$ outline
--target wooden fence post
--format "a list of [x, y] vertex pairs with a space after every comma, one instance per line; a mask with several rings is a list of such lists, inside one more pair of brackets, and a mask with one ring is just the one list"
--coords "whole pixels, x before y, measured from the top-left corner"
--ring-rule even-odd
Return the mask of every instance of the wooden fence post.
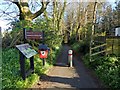
[[[0, 29], [0, 71], [2, 71], [2, 37], [1, 26]], [[2, 90], [2, 72], [0, 72], [0, 90]]]

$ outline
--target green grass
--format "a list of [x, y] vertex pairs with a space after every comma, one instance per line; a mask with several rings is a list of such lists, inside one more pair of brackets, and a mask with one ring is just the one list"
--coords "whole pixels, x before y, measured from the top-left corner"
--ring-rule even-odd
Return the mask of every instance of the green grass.
[[[42, 61], [39, 57], [39, 55], [34, 56], [34, 67], [35, 73], [30, 75], [25, 79], [27, 80], [23, 80], [20, 74], [20, 70], [19, 57], [19, 53], [17, 49], [11, 48], [12, 49], [7, 49], [2, 51], [2, 87], [3, 89], [14, 88], [29, 88], [38, 81], [41, 74], [43, 74], [47, 73], [48, 69], [48, 68], [52, 66], [49, 61], [52, 59], [52, 61], [55, 60], [59, 50], [57, 51], [53, 50], [52, 57], [51, 59], [49, 54], [48, 57], [46, 60], [47, 62], [45, 66], [43, 68]], [[26, 65], [25, 65], [26, 67], [26, 71], [29, 67], [29, 64], [30, 60], [28, 59], [25, 60]]]
[[38, 79], [40, 77], [36, 74], [31, 74], [25, 81], [23, 80], [22, 79], [20, 75], [20, 71], [18, 70], [20, 70], [19, 65], [20, 67], [19, 62], [19, 52], [15, 49], [11, 49], [3, 51], [2, 56], [3, 54], [2, 59], [2, 86], [3, 90], [5, 88], [25, 88], [29, 87], [34, 84], [34, 81], [35, 83]]

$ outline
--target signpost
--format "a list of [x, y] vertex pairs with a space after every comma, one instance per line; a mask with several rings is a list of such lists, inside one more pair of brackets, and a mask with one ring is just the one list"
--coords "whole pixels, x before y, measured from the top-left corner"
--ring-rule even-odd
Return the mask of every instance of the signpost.
[[[41, 52], [38, 53], [40, 54], [40, 58], [43, 59], [43, 67], [44, 66], [46, 61], [45, 61], [45, 58], [47, 58], [48, 50], [47, 46], [44, 44], [44, 31], [41, 32], [38, 32], [38, 31], [32, 31], [32, 30], [28, 30], [28, 31], [25, 28], [23, 28], [23, 34], [24, 34], [24, 43], [26, 43], [26, 41], [27, 39], [30, 39], [30, 40], [42, 40], [42, 45], [40, 45], [41, 49], [39, 48], [40, 51], [42, 51], [42, 53]], [[41, 49], [44, 49], [44, 50], [41, 50]], [[43, 52], [46, 52], [43, 54]], [[43, 48], [43, 47], [45, 47]], [[43, 46], [42, 45], [43, 45]], [[41, 46], [42, 46], [42, 47]], [[46, 48], [46, 49], [45, 49]]]
[[[23, 79], [24, 81], [26, 77], [30, 74], [34, 72], [34, 55], [35, 55], [38, 53], [33, 49], [32, 48], [29, 44], [22, 44], [20, 45], [16, 45], [16, 46], [20, 53], [20, 71]], [[25, 58], [30, 58], [30, 69], [27, 71], [25, 71]]]
[[41, 32], [37, 31], [27, 30], [24, 28], [23, 29], [24, 39], [27, 39], [36, 40], [34, 39], [39, 40], [43, 39], [43, 31]]
[[[30, 74], [34, 72], [34, 55], [35, 55], [38, 53], [33, 49], [32, 48], [29, 44], [25, 44], [27, 40], [27, 39], [34, 40], [42, 40], [43, 42], [43, 44], [45, 47], [44, 42], [44, 31], [40, 32], [36, 31], [30, 31], [32, 30], [26, 31], [25, 27], [24, 29], [23, 27], [23, 32], [24, 44], [18, 45], [16, 45], [16, 46], [20, 53], [20, 71], [23, 79], [24, 81], [26, 77]], [[31, 59], [30, 60], [30, 69], [27, 71], [25, 71], [25, 58]], [[45, 51], [45, 54], [43, 53], [44, 51], [40, 54], [44, 56], [43, 58], [43, 67], [45, 65], [45, 61], [44, 58], [48, 57], [47, 56], [48, 51], [49, 50]]]
[[[27, 39], [30, 39], [30, 40], [42, 40], [42, 45], [43, 45], [43, 48], [45, 46], [47, 49], [43, 50], [42, 53], [40, 51], [39, 54], [40, 54], [40, 58], [43, 59], [43, 67], [45, 64], [46, 61], [45, 61], [45, 58], [47, 58], [48, 50], [47, 49], [48, 49], [44, 43], [44, 31], [41, 32], [38, 32], [38, 31], [32, 31], [32, 30], [28, 30], [28, 31], [25, 28], [23, 28], [23, 34], [24, 34], [24, 43], [26, 43], [26, 41]], [[39, 49], [40, 50], [40, 48]], [[47, 50], [47, 51], [46, 50]], [[44, 52], [45, 52], [45, 53]], [[44, 53], [44, 54], [43, 53]]]
[[26, 36], [25, 39], [43, 39], [43, 33], [41, 32], [36, 32], [30, 31], [26, 31], [25, 36]]

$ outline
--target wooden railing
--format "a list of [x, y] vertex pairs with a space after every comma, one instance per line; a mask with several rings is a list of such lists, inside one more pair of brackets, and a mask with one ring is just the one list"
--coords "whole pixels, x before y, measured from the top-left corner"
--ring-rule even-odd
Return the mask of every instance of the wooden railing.
[[92, 50], [100, 47], [106, 46], [108, 44], [104, 43], [106, 44], [99, 45], [92, 48], [91, 47]]
[[[95, 49], [103, 47], [107, 47], [106, 46], [107, 44], [105, 42], [105, 44], [94, 46], [96, 47], [91, 48], [91, 52]], [[106, 48], [105, 49], [94, 53], [91, 53], [90, 57], [91, 56], [97, 55], [101, 53], [106, 52]]]
[[[93, 61], [93, 58], [92, 57], [96, 55], [102, 54], [103, 55], [116, 54], [119, 59], [120, 57], [120, 53], [119, 55], [120, 51], [120, 36], [99, 36], [101, 37], [97, 36], [99, 37], [95, 37], [93, 43], [94, 41], [94, 45], [96, 46], [91, 47], [90, 50], [90, 60]], [[112, 42], [109, 41], [112, 40]], [[97, 51], [95, 50], [98, 49]], [[112, 48], [109, 48], [110, 47]]]

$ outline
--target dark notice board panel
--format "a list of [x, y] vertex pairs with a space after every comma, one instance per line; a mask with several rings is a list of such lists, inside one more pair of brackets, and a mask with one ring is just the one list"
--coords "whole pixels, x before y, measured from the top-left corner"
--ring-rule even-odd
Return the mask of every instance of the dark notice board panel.
[[26, 58], [29, 58], [37, 54], [37, 52], [33, 49], [32, 48], [29, 44], [22, 44], [20, 45], [16, 45], [16, 46], [20, 51]]
[[26, 39], [43, 39], [43, 32], [41, 32], [33, 31], [35, 32], [31, 31], [26, 31], [25, 35]]

